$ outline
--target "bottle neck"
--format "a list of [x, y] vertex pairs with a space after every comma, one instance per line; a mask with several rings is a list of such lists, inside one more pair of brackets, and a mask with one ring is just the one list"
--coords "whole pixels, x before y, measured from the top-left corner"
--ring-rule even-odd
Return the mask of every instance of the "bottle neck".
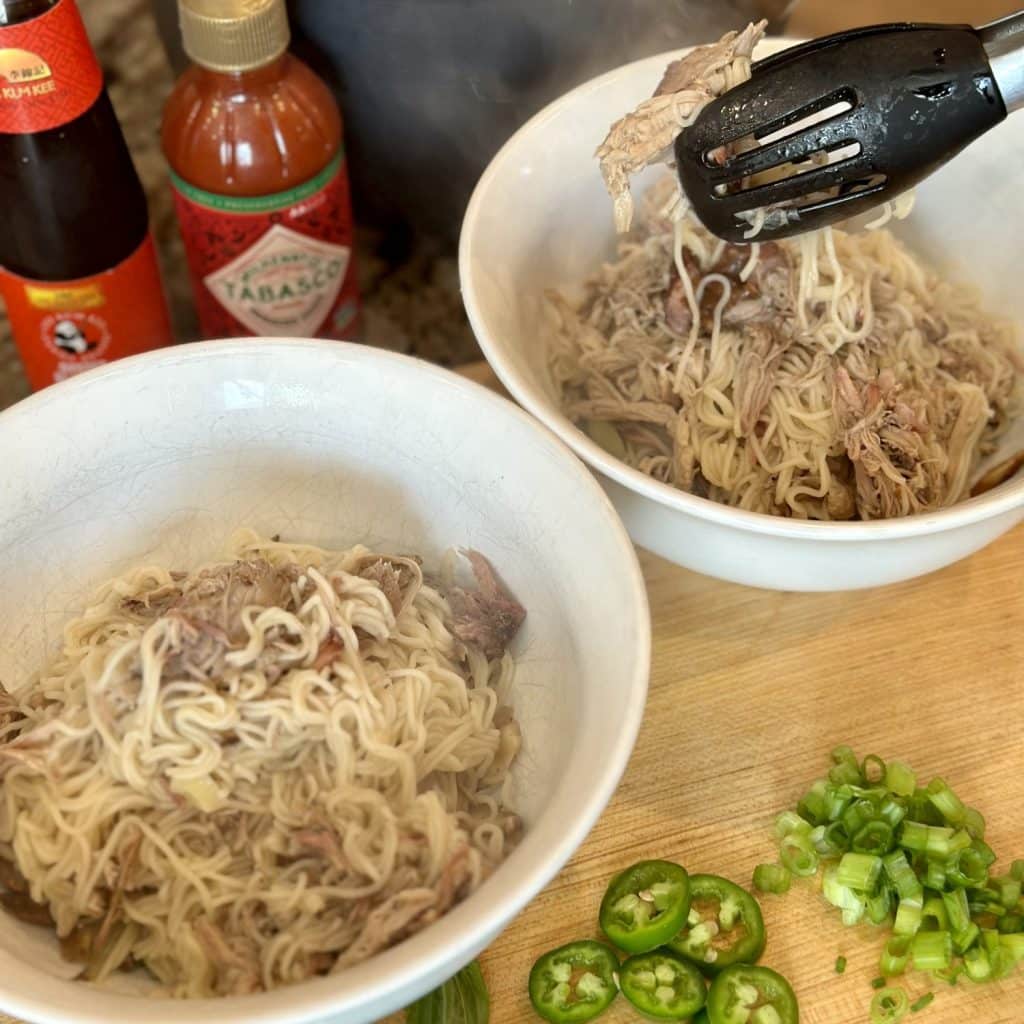
[[[30, 20], [43, 14], [57, 5], [60, 0], [0, 0], [0, 27], [18, 24]], [[64, 2], [73, 2], [73, 0], [64, 0]]]
[[285, 77], [287, 72], [290, 55], [285, 53], [258, 67], [239, 72], [226, 72], [212, 70], [196, 64], [200, 83], [215, 91], [238, 95], [261, 89]]

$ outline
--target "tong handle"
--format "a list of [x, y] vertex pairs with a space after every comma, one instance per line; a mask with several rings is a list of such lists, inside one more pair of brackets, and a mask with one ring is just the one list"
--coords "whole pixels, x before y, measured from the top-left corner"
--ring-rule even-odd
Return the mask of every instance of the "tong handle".
[[989, 59], [995, 81], [1008, 112], [1024, 107], [1024, 10], [981, 27], [976, 30]]

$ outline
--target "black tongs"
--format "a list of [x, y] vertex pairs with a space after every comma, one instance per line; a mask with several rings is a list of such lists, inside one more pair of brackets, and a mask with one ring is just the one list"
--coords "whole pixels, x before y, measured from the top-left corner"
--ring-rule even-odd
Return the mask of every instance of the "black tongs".
[[793, 47], [752, 65], [751, 78], [708, 105], [674, 143], [679, 180], [698, 217], [714, 234], [731, 241], [787, 237], [865, 212], [911, 188], [1024, 103], [1024, 15], [1023, 11], [979, 29], [961, 25], [887, 24], [836, 34]]

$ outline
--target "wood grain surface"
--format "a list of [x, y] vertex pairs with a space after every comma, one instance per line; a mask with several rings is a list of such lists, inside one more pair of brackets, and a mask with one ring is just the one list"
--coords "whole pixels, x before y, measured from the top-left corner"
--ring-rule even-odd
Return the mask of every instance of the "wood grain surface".
[[[825, 771], [832, 746], [847, 741], [862, 755], [871, 752], [908, 761], [924, 777], [939, 773], [989, 820], [988, 839], [1000, 858], [997, 871], [1024, 854], [1024, 780], [1021, 723], [1024, 699], [1024, 528], [1017, 529], [974, 557], [920, 580], [866, 592], [809, 595], [758, 591], [701, 577], [652, 556], [641, 556], [653, 614], [653, 667], [645, 720], [627, 774], [601, 820], [571, 862], [482, 957], [483, 969], [491, 991], [493, 1024], [536, 1022], [526, 995], [526, 978], [537, 955], [574, 938], [597, 937], [597, 907], [610, 876], [639, 858], [675, 859], [692, 871], [719, 873], [747, 886], [756, 863], [775, 858], [770, 826], [777, 811], [794, 805], [811, 781]], [[787, 896], [761, 898], [769, 939], [762, 962], [788, 975], [798, 993], [803, 1024], [866, 1024], [883, 933], [867, 925], [847, 930], [809, 882], [796, 882]], [[937, 999], [912, 1024], [1020, 1024], [1024, 1019], [1024, 968], [1012, 977], [991, 985], [933, 983], [925, 976], [909, 975], [904, 983], [912, 997], [933, 989]], [[622, 999], [600, 1020], [612, 1024], [641, 1021]], [[466, 375], [494, 384], [487, 371], [478, 365]], [[833, 971], [839, 953], [849, 961], [842, 977]]]
[[[874, 591], [823, 595], [775, 593], [753, 590], [700, 577], [652, 556], [642, 556], [653, 616], [653, 668], [645, 720], [625, 778], [598, 825], [567, 867], [487, 952], [481, 962], [492, 994], [493, 1024], [535, 1021], [525, 991], [529, 968], [540, 952], [575, 938], [597, 937], [597, 907], [610, 876], [639, 858], [674, 859], [693, 871], [718, 873], [747, 886], [756, 863], [775, 859], [771, 825], [777, 811], [794, 805], [813, 779], [826, 772], [831, 747], [847, 741], [860, 753], [905, 759], [924, 777], [939, 773], [989, 820], [988, 839], [1000, 858], [997, 870], [1024, 853], [1024, 781], [1020, 725], [1024, 694], [1024, 529], [1018, 529], [974, 557], [923, 579]], [[762, 962], [786, 974], [799, 996], [802, 1024], [866, 1024], [882, 935], [870, 925], [846, 929], [809, 882], [797, 882], [786, 896], [761, 898], [769, 941]], [[934, 984], [926, 976], [908, 975], [904, 985], [913, 997], [934, 989], [937, 999], [913, 1024], [1020, 1024], [1024, 1019], [1024, 968], [1008, 980], [988, 986]], [[610, 1024], [641, 1021], [621, 999], [602, 1020]], [[849, 959], [845, 974], [836, 976], [833, 963], [840, 953]]]

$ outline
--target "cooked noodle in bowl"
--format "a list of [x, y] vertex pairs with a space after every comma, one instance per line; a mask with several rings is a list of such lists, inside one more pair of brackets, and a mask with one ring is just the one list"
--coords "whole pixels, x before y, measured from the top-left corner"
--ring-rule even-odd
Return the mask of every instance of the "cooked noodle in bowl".
[[481, 554], [464, 553], [476, 584], [463, 585], [455, 552], [432, 576], [415, 556], [376, 553], [363, 547], [328, 550], [239, 531], [226, 560], [189, 572], [142, 566], [108, 581], [65, 629], [61, 653], [41, 673], [0, 694], [0, 905], [22, 919], [55, 927], [65, 957], [83, 963], [83, 978], [103, 983], [117, 970], [142, 965], [174, 996], [242, 995], [349, 968], [430, 924], [478, 887], [508, 855], [520, 835], [520, 818], [504, 804], [503, 784], [520, 746], [519, 729], [511, 709], [514, 663], [508, 647], [526, 615]]
[[[859, 232], [826, 229], [779, 242], [758, 243], [759, 229], [780, 210], [760, 210], [752, 219], [749, 246], [730, 245], [714, 237], [691, 214], [673, 175], [649, 191], [639, 226], [619, 244], [618, 256], [589, 281], [578, 304], [549, 291], [553, 311], [550, 368], [566, 413], [615, 457], [666, 484], [745, 510], [802, 519], [835, 520], [892, 518], [940, 509], [968, 497], [979, 466], [1020, 408], [1023, 357], [1012, 326], [987, 314], [969, 289], [945, 281], [927, 268], [884, 228], [891, 218], [907, 215], [910, 203], [891, 204]], [[708, 101], [750, 76], [750, 54], [764, 26], [752, 26], [670, 64], [654, 96], [614, 124], [598, 153], [620, 232], [634, 220], [629, 176], [671, 157], [671, 143]]]

